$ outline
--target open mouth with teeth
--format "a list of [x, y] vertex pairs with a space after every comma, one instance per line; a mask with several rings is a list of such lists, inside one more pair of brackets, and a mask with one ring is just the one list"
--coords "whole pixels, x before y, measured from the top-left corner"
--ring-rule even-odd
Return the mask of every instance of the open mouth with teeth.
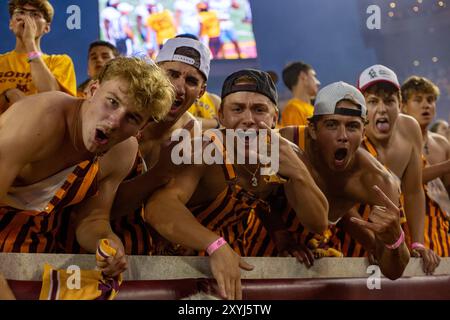
[[375, 123], [377, 130], [383, 133], [385, 133], [389, 132], [390, 126], [389, 122], [387, 118], [378, 118]]
[[334, 162], [336, 167], [340, 167], [344, 166], [346, 157], [347, 157], [348, 151], [348, 149], [346, 148], [339, 148], [335, 151], [334, 156]]
[[106, 145], [109, 141], [109, 137], [101, 130], [100, 129], [96, 129], [95, 137], [95, 141], [100, 145]]

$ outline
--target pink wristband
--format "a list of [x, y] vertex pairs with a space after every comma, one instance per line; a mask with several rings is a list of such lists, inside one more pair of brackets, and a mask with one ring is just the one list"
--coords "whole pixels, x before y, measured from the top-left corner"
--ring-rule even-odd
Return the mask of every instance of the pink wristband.
[[415, 242], [411, 244], [411, 249], [414, 250], [419, 248], [424, 249], [425, 249], [425, 247], [422, 243], [416, 242]]
[[218, 249], [227, 243], [222, 236], [209, 245], [206, 250], [209, 256], [210, 256]]
[[42, 53], [37, 51], [32, 51], [27, 54], [28, 60], [26, 61], [31, 62], [33, 60], [42, 56]]
[[394, 244], [390, 245], [385, 245], [387, 249], [393, 250], [397, 249], [403, 243], [405, 239], [405, 235], [403, 229], [399, 238]]

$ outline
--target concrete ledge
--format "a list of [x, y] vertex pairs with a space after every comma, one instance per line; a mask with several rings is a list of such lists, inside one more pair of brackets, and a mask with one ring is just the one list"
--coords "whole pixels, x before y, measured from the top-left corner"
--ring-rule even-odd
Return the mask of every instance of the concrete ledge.
[[[315, 261], [314, 266], [308, 269], [293, 258], [263, 257], [249, 257], [244, 259], [255, 266], [253, 271], [242, 271], [242, 278], [247, 279], [319, 278], [355, 278], [368, 277], [367, 268], [369, 264], [366, 258], [323, 258]], [[129, 268], [124, 275], [125, 280], [159, 280], [193, 278], [212, 278], [209, 268], [209, 257], [161, 256], [129, 256]], [[48, 263], [57, 268], [64, 269], [71, 265], [76, 265], [83, 269], [93, 269], [95, 265], [95, 255], [38, 254], [0, 253], [0, 270], [8, 280], [29, 280], [36, 281], [41, 280], [44, 264]], [[411, 258], [403, 277], [424, 276], [419, 258]], [[434, 275], [450, 275], [450, 258], [442, 258], [439, 266]]]

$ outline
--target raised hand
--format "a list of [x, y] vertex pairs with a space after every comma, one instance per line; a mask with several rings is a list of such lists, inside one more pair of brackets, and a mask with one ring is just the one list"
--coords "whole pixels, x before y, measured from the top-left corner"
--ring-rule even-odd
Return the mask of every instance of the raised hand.
[[[298, 147], [294, 144], [285, 138], [280, 135], [277, 131], [271, 128], [264, 122], [260, 122], [260, 126], [265, 129], [267, 129], [267, 135], [272, 137], [277, 136], [279, 147], [279, 164], [278, 173], [285, 177], [293, 177], [299, 173], [299, 164], [301, 161], [297, 155], [300, 151]], [[264, 157], [266, 155], [259, 155], [260, 157]]]
[[377, 186], [372, 187], [378, 196], [380, 205], [376, 205], [372, 207], [368, 222], [354, 217], [350, 219], [352, 222], [372, 231], [375, 235], [376, 238], [386, 245], [394, 245], [401, 236], [402, 232], [401, 227], [399, 222], [400, 210], [382, 190]]
[[32, 45], [34, 45], [35, 40], [37, 37], [37, 26], [35, 20], [30, 17], [31, 16], [25, 15], [23, 18], [24, 23], [23, 28], [23, 33], [21, 34], [22, 40], [27, 47], [27, 48]]

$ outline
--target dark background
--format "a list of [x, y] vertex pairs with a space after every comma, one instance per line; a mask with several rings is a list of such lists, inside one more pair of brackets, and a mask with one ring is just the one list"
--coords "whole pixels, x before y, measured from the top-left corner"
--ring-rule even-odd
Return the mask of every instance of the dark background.
[[[286, 63], [295, 60], [302, 60], [314, 66], [322, 86], [341, 79], [354, 85], [360, 72], [371, 64], [379, 63], [387, 65], [395, 71], [402, 83], [409, 75], [416, 74], [428, 77], [437, 84], [443, 93], [438, 103], [438, 116], [448, 120], [450, 101], [450, 0], [338, 0], [250, 0], [253, 16], [253, 27], [257, 44], [258, 58], [250, 60], [231, 60], [213, 61], [208, 86], [210, 91], [220, 93], [222, 80], [231, 72], [247, 66], [276, 71], [281, 77], [281, 72]], [[75, 63], [78, 84], [86, 78], [87, 52], [88, 44], [99, 37], [97, 1], [91, 0], [68, 1], [52, 0], [56, 12], [51, 33], [43, 38], [42, 49], [47, 53], [68, 53]], [[0, 53], [12, 50], [14, 46], [14, 38], [8, 28], [7, 0], [0, 0]], [[70, 30], [66, 27], [67, 9], [73, 3], [81, 8], [81, 30]], [[366, 22], [370, 15], [366, 11], [369, 5], [378, 5], [381, 13], [381, 28], [377, 30], [368, 30]], [[281, 100], [287, 99], [289, 95], [281, 80], [278, 84]], [[391, 8], [391, 3], [395, 3], [395, 7]]]

